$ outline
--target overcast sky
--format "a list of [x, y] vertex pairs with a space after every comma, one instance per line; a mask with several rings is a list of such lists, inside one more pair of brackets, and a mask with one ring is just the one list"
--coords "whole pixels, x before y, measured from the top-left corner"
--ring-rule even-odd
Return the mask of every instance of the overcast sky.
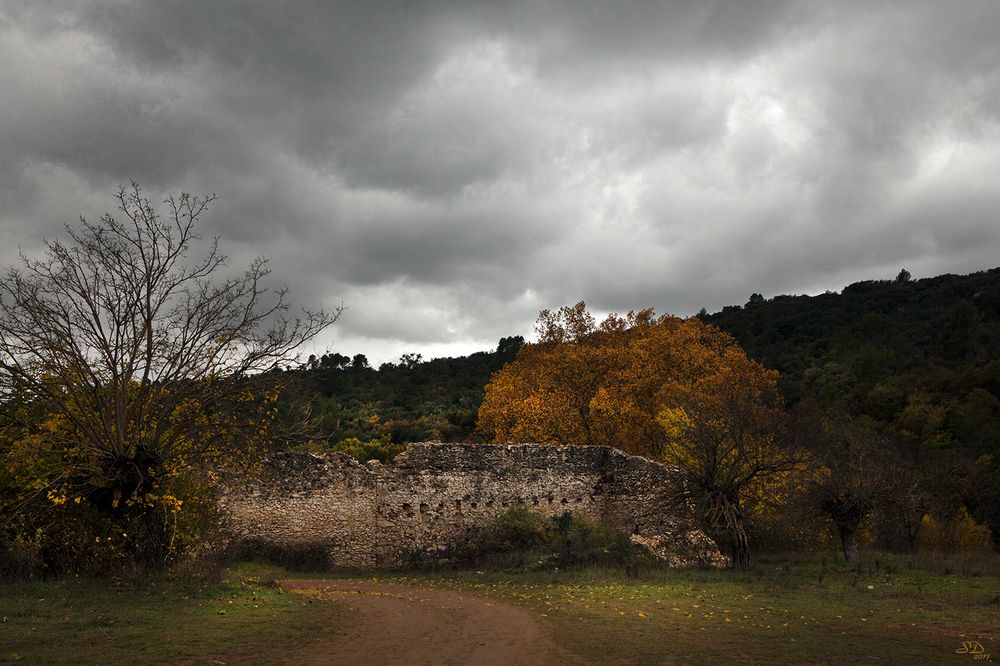
[[859, 279], [892, 278], [904, 266], [916, 277], [1000, 266], [1000, 2], [583, 2], [279, 2], [275, 0], [0, 1], [0, 259], [6, 266], [81, 215], [94, 219], [113, 206], [118, 185], [136, 179], [154, 199], [179, 191], [219, 194], [203, 230], [220, 236], [235, 265], [261, 253], [272, 258], [275, 283], [288, 285], [296, 301], [309, 306], [345, 304], [349, 309], [319, 347], [382, 362], [409, 351], [433, 357], [493, 348], [501, 335], [530, 334], [537, 311], [583, 300], [599, 313], [645, 307], [682, 315], [746, 302], [752, 291], [768, 295], [836, 290]]

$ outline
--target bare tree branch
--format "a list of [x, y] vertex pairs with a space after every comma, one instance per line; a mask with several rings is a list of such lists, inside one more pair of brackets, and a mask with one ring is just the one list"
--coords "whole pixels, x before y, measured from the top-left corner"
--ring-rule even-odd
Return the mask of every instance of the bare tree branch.
[[89, 495], [115, 494], [115, 503], [140, 495], [155, 486], [153, 479], [221, 463], [227, 446], [234, 450], [267, 436], [274, 412], [273, 401], [285, 378], [276, 369], [297, 362], [296, 350], [336, 321], [344, 307], [329, 312], [304, 310], [291, 317], [286, 289], [272, 290], [263, 285], [270, 272], [266, 258], [254, 259], [242, 274], [219, 278], [227, 263], [217, 237], [202, 243], [196, 227], [216, 197], [183, 194], [165, 199], [165, 218], [155, 209], [135, 182], [117, 193], [118, 211], [65, 230], [69, 241], [46, 240], [42, 257], [21, 256], [21, 267], [9, 269], [0, 285], [0, 401], [10, 423], [26, 421], [13, 412], [27, 405], [58, 417], [63, 426], [45, 431], [45, 439], [73, 451], [73, 461], [46, 483]]

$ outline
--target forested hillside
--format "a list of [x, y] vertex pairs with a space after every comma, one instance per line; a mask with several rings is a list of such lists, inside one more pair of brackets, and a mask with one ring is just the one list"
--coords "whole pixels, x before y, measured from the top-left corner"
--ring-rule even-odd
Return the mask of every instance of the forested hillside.
[[[830, 292], [815, 296], [777, 296], [767, 300], [755, 294], [745, 306], [728, 306], [720, 312], [698, 316], [732, 334], [750, 355], [782, 373], [781, 385], [790, 407], [809, 397], [884, 421], [892, 421], [916, 390], [929, 396], [964, 394], [979, 386], [995, 397], [1000, 393], [1000, 268], [964, 276], [948, 275], [912, 281], [905, 272], [895, 280], [867, 281], [850, 284], [840, 293]], [[417, 354], [373, 369], [361, 353], [351, 358], [337, 353], [309, 360], [305, 387], [316, 396], [314, 415], [323, 417], [324, 434], [334, 440], [386, 436], [397, 442], [431, 438], [464, 439], [471, 437], [484, 386], [495, 371], [513, 359], [524, 340], [520, 336], [502, 339], [495, 351], [423, 362]]]
[[1000, 533], [1000, 347], [1000, 268], [963, 276], [947, 275], [913, 281], [905, 270], [894, 281], [864, 281], [847, 286], [842, 292], [812, 296], [779, 296], [766, 300], [754, 294], [745, 306], [732, 306], [702, 318], [733, 334], [750, 355], [782, 373], [781, 386], [799, 425], [799, 435], [837, 470], [852, 469], [828, 489], [831, 516], [857, 500], [859, 479], [863, 472], [857, 460], [865, 458], [868, 470], [880, 465], [892, 472], [869, 482], [883, 498], [882, 525], [878, 535], [884, 546], [914, 540], [925, 515], [950, 516], [961, 507], [991, 527], [995, 540]]
[[782, 373], [785, 395], [792, 405], [806, 396], [847, 402], [878, 417], [888, 417], [893, 395], [897, 402], [902, 396], [884, 382], [910, 374], [908, 380], [942, 378], [941, 371], [979, 371], [1000, 357], [1000, 268], [963, 276], [947, 275], [913, 281], [904, 270], [896, 280], [866, 281], [850, 284], [840, 293], [827, 293], [816, 296], [778, 296], [766, 300], [754, 293], [745, 306], [728, 306], [718, 313], [700, 315], [702, 319], [731, 333], [752, 356]]
[[[698, 317], [732, 334], [752, 357], [781, 372], [780, 382], [799, 438], [835, 473], [820, 490], [828, 495], [824, 505], [834, 520], [857, 521], [874, 513], [881, 523], [877, 536], [884, 547], [912, 544], [925, 515], [952, 516], [961, 507], [1000, 533], [1000, 428], [1000, 268], [963, 276], [947, 275], [913, 281], [905, 270], [895, 280], [863, 281], [818, 296], [777, 296], [768, 300], [755, 293], [744, 306], [729, 306], [714, 315], [703, 312]], [[415, 354], [373, 370], [364, 357], [333, 354], [311, 359], [300, 383], [312, 419], [308, 437], [317, 445], [345, 449], [365, 457], [387, 457], [407, 441], [435, 440], [456, 441], [476, 439], [476, 416], [490, 375], [514, 359], [523, 342], [522, 337], [503, 338], [495, 351], [424, 362]], [[862, 459], [867, 467], [884, 469], [880, 478], [864, 487], [857, 468]]]

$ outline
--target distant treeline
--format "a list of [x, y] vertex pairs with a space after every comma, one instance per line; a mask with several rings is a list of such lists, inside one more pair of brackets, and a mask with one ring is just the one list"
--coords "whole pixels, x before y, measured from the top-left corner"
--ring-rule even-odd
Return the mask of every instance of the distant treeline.
[[[904, 270], [896, 280], [869, 280], [848, 285], [841, 293], [829, 292], [815, 296], [776, 296], [767, 300], [755, 293], [745, 305], [726, 306], [721, 312], [698, 314], [703, 320], [731, 333], [751, 356], [782, 373], [782, 389], [791, 407], [806, 398], [842, 406], [854, 414], [866, 414], [883, 422], [892, 422], [915, 391], [932, 395], [966, 393], [979, 386], [996, 397], [1000, 380], [1000, 268], [963, 276], [947, 275], [912, 281]], [[388, 437], [393, 442], [444, 439], [456, 441], [474, 439], [475, 416], [491, 374], [513, 359], [525, 340], [519, 336], [503, 338], [493, 352], [478, 352], [468, 356], [423, 361], [418, 354], [405, 354], [398, 363], [383, 363], [376, 371], [361, 353], [351, 357], [334, 353], [311, 359], [305, 368], [315, 416], [323, 418], [318, 434], [329, 439]]]
[[304, 393], [288, 408], [301, 410], [303, 401], [311, 422], [309, 437], [329, 444], [357, 440], [364, 442], [379, 440], [389, 444], [422, 441], [465, 441], [473, 439], [477, 412], [483, 397], [483, 388], [489, 382], [491, 374], [513, 360], [524, 341], [522, 336], [502, 338], [494, 351], [474, 353], [468, 356], [423, 361], [419, 354], [405, 354], [398, 363], [383, 363], [376, 371], [362, 353], [349, 357], [335, 353], [310, 358], [299, 386]]

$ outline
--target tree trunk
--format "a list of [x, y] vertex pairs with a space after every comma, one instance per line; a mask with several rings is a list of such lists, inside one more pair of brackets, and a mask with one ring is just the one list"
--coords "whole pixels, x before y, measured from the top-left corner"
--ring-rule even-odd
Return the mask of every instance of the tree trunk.
[[734, 531], [730, 536], [731, 540], [730, 548], [731, 564], [732, 568], [744, 571], [750, 571], [752, 562], [749, 541], [741, 524], [738, 530]]
[[738, 498], [727, 497], [726, 495], [720, 495], [715, 498], [717, 517], [722, 519], [722, 525], [731, 559], [730, 566], [735, 569], [749, 572], [752, 563], [750, 547], [744, 524], [744, 519]]
[[847, 562], [854, 563], [858, 562], [859, 556], [856, 540], [857, 525], [844, 522], [838, 522], [836, 526], [841, 541], [843, 553]]
[[904, 520], [904, 526], [908, 552], [915, 552], [917, 549], [917, 538], [926, 512], [919, 509], [915, 509], [906, 513]]

